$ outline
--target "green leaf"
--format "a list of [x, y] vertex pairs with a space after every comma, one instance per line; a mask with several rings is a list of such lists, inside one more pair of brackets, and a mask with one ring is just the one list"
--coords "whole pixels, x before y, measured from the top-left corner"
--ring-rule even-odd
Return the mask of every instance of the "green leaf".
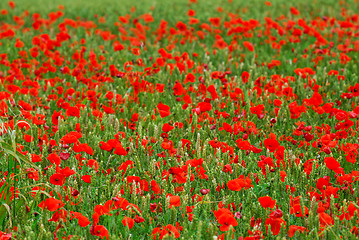
[[0, 142], [0, 144], [1, 150], [17, 159], [20, 165], [21, 165], [21, 162], [24, 162], [37, 169], [38, 169], [38, 166], [37, 166], [28, 159], [27, 157], [20, 153], [16, 150], [14, 151], [12, 147], [8, 144], [4, 142]]
[[[0, 223], [3, 227], [4, 225], [4, 221], [6, 217], [6, 213], [4, 212], [8, 211], [10, 216], [10, 212], [7, 207], [10, 205], [11, 201], [10, 187], [12, 186], [12, 181], [11, 181], [8, 179], [7, 179], [0, 189], [0, 195], [2, 195], [1, 204], [2, 204], [0, 207]], [[6, 193], [6, 198], [4, 198], [5, 196]]]

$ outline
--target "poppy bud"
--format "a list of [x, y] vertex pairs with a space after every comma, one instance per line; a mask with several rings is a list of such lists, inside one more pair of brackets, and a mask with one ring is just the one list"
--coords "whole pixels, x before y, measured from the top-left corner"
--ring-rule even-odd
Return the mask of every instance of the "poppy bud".
[[283, 216], [283, 212], [279, 209], [277, 209], [269, 215], [271, 216], [269, 217], [274, 218], [281, 218]]
[[298, 131], [302, 131], [305, 127], [304, 124], [300, 124], [297, 128]]
[[90, 228], [90, 232], [93, 236], [95, 234], [94, 230], [94, 226], [91, 226]]
[[198, 114], [196, 115], [199, 115], [201, 112], [200, 108], [196, 108], [192, 111]]
[[329, 182], [330, 181], [330, 177], [328, 176], [324, 176], [323, 179]]
[[200, 192], [202, 195], [207, 195], [210, 191], [210, 189], [201, 189]]
[[140, 223], [145, 221], [146, 220], [142, 217], [136, 215], [135, 219], [133, 220], [137, 223]]
[[247, 140], [248, 138], [248, 134], [244, 133], [246, 134], [243, 134], [243, 140]]
[[303, 135], [306, 141], [309, 142], [312, 140], [313, 140], [314, 137], [315, 136], [308, 133], [304, 133]]
[[350, 111], [352, 112], [349, 112], [349, 118], [357, 118], [358, 114], [354, 112]]
[[77, 190], [73, 190], [71, 194], [74, 198], [75, 197], [79, 195], [79, 191]]
[[303, 129], [306, 131], [311, 131], [312, 130], [312, 126], [307, 126]]
[[236, 212], [234, 215], [237, 219], [241, 219], [242, 218], [242, 214], [240, 212]]
[[341, 129], [341, 123], [340, 122], [335, 125], [335, 130], [337, 130], [337, 131]]
[[325, 147], [323, 150], [326, 154], [330, 154], [331, 153], [331, 149], [329, 147]]

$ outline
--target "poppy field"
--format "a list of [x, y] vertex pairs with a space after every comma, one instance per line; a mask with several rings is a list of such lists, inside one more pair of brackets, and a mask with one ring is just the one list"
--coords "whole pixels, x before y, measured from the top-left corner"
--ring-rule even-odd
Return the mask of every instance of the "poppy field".
[[16, 0], [0, 2], [0, 239], [253, 239], [357, 239], [359, 227], [359, 169], [358, 165], [359, 91], [358, 65], [359, 53], [359, 4], [357, 0], [326, 1], [243, 0], [105, 1], [73, 1]]

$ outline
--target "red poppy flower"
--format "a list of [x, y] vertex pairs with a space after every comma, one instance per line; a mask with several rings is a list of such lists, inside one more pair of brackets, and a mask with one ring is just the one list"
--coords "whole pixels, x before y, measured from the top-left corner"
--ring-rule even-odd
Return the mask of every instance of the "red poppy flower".
[[187, 28], [186, 24], [182, 23], [184, 22], [179, 21], [176, 25], [176, 27], [179, 31], [183, 31], [187, 30]]
[[232, 168], [230, 164], [226, 164], [223, 168], [222, 172], [223, 171], [227, 173], [228, 171], [231, 175], [233, 172]]
[[71, 132], [65, 135], [61, 138], [61, 142], [62, 140], [64, 144], [71, 144], [79, 141], [77, 140], [82, 137], [82, 134], [77, 132]]
[[169, 132], [175, 128], [167, 123], [165, 123], [164, 125], [163, 123], [162, 131], [165, 132]]
[[100, 225], [96, 225], [91, 227], [90, 231], [92, 235], [100, 237], [101, 239], [105, 238], [109, 239], [109, 233], [107, 229], [104, 226]]
[[156, 194], [160, 194], [162, 191], [160, 187], [155, 180], [152, 180], [150, 184], [151, 186], [151, 190]]
[[231, 133], [233, 133], [232, 126], [225, 122], [223, 122], [223, 128], [226, 132]]
[[280, 231], [282, 224], [284, 224], [285, 225], [286, 223], [283, 219], [279, 218], [268, 218], [265, 223], [266, 228], [268, 231], [268, 227], [269, 225], [271, 226], [271, 230], [274, 236], [278, 235]]
[[173, 88], [173, 92], [175, 96], [178, 96], [183, 95], [185, 90], [184, 89], [181, 83], [180, 82], [176, 82]]
[[189, 82], [194, 83], [195, 81], [195, 77], [192, 73], [188, 73], [186, 77], [183, 82], [185, 84]]
[[39, 179], [39, 175], [38, 171], [37, 171], [33, 168], [28, 168], [27, 170], [26, 168], [27, 175], [29, 179], [34, 179], [32, 180], [38, 181]]
[[165, 84], [156, 83], [156, 91], [159, 91], [157, 92], [162, 93], [164, 90]]
[[69, 116], [80, 117], [80, 112], [79, 108], [75, 107], [69, 107], [66, 111], [66, 116]]
[[247, 189], [254, 186], [250, 183], [252, 182], [250, 178], [248, 177], [244, 178], [244, 177], [242, 174], [239, 178], [228, 181], [227, 186], [230, 190], [235, 191], [240, 191], [244, 188]]
[[244, 41], [243, 43], [244, 47], [248, 49], [248, 50], [252, 52], [253, 50], [254, 52], [254, 48], [253, 44], [248, 41]]
[[219, 17], [215, 17], [213, 18], [209, 18], [210, 23], [214, 26], [217, 27], [219, 27], [221, 23], [221, 19]]
[[218, 95], [217, 91], [216, 90], [214, 85], [213, 84], [209, 86], [208, 86], [207, 90], [211, 95], [212, 100], [215, 100], [219, 98]]
[[213, 212], [218, 222], [218, 223], [222, 225], [220, 228], [221, 231], [228, 231], [231, 225], [233, 227], [238, 225], [238, 223], [235, 218], [233, 214], [229, 209], [224, 208], [220, 208], [216, 211], [214, 210]]
[[9, 240], [14, 239], [12, 237], [12, 233], [7, 233], [0, 231], [0, 239], [3, 240]]
[[306, 228], [301, 226], [292, 225], [290, 226], [289, 227], [288, 235], [291, 239], [294, 236], [295, 232], [305, 232], [307, 229]]
[[83, 175], [81, 178], [83, 181], [90, 184], [91, 182], [91, 175]]
[[169, 204], [170, 202], [169, 208], [172, 208], [173, 206], [178, 207], [176, 206], [181, 206], [181, 200], [179, 196], [169, 196]]
[[127, 154], [127, 153], [126, 149], [121, 146], [119, 146], [115, 148], [114, 154], [115, 154], [122, 156], [126, 156]]
[[180, 234], [176, 227], [170, 224], [169, 224], [166, 226], [161, 228], [161, 227], [154, 228], [152, 232], [151, 236], [154, 240], [158, 238], [157, 237], [159, 234], [159, 239], [163, 239], [165, 236], [169, 235], [169, 237], [173, 236], [175, 238], [179, 238], [180, 236]]
[[220, 229], [222, 231], [228, 231], [231, 225], [232, 227], [237, 226], [238, 224], [237, 220], [233, 217], [233, 213], [232, 215], [226, 214], [222, 214], [218, 219], [218, 223], [221, 224]]
[[248, 141], [240, 139], [239, 138], [236, 142], [236, 146], [237, 145], [239, 149], [244, 150], [249, 150], [251, 149], [251, 145]]
[[331, 216], [324, 212], [320, 212], [322, 213], [319, 213], [319, 221], [320, 225], [324, 226], [325, 227], [329, 225], [333, 225], [334, 224], [334, 220]]
[[326, 157], [324, 160], [325, 163], [328, 169], [332, 170], [337, 173], [341, 173], [343, 170], [344, 169], [340, 167], [340, 163], [337, 161], [332, 157]]
[[113, 147], [109, 144], [103, 141], [100, 141], [99, 146], [101, 149], [109, 152], [113, 150]]
[[88, 218], [84, 216], [80, 213], [79, 212], [75, 212], [71, 211], [72, 218], [76, 218], [78, 221], [79, 226], [84, 227], [88, 226], [91, 223]]
[[279, 146], [280, 146], [279, 142], [276, 139], [268, 138], [264, 140], [264, 144], [267, 149], [271, 152], [272, 152], [276, 151]]
[[170, 107], [167, 105], [160, 103], [157, 105], [157, 109], [158, 108], [161, 118], [163, 118], [170, 115], [171, 114], [170, 111]]
[[284, 171], [280, 171], [280, 173], [281, 181], [284, 182], [287, 175], [288, 174]]
[[277, 99], [273, 100], [274, 107], [275, 106], [280, 107], [282, 105], [282, 101], [278, 99]]
[[291, 14], [295, 15], [299, 15], [300, 13], [298, 9], [294, 7], [290, 7], [290, 10]]
[[134, 219], [133, 219], [129, 217], [125, 216], [122, 221], [122, 223], [124, 226], [128, 226], [129, 230], [130, 228], [131, 230], [134, 225], [134, 221], [135, 223]]
[[9, 1], [8, 4], [12, 10], [13, 9], [14, 9], [16, 5], [14, 1]]
[[197, 108], [199, 108], [200, 112], [207, 112], [211, 110], [212, 108], [212, 104], [208, 102], [201, 102], [197, 104]]
[[66, 204], [61, 201], [62, 200], [58, 200], [54, 198], [49, 198], [42, 202], [37, 206], [43, 209], [47, 209], [52, 212], [56, 211], [65, 205]]
[[51, 222], [51, 221], [55, 222], [59, 222], [60, 220], [60, 219], [64, 222], [66, 222], [67, 218], [67, 211], [63, 209], [59, 209], [61, 210], [56, 211], [48, 221]]
[[266, 196], [258, 198], [258, 200], [263, 208], [267, 209], [270, 208], [274, 208], [276, 203], [276, 200], [273, 200], [272, 198], [268, 196]]
[[61, 174], [65, 176], [66, 177], [68, 177], [75, 174], [76, 173], [75, 171], [71, 169], [68, 166], [62, 169], [58, 167], [56, 168], [56, 172], [59, 174]]
[[49, 179], [50, 183], [54, 185], [57, 185], [61, 186], [65, 184], [65, 175], [57, 173], [53, 174]]
[[34, 139], [34, 137], [30, 135], [26, 134], [24, 134], [23, 139], [26, 141], [24, 142], [28, 142], [28, 143], [33, 141]]
[[93, 150], [87, 143], [83, 143], [79, 144], [76, 142], [73, 147], [73, 151], [77, 153], [80, 152], [85, 152], [90, 155], [93, 155]]
[[61, 164], [61, 159], [56, 153], [52, 153], [48, 155], [47, 159], [53, 164], [55, 163], [57, 166]]
[[295, 214], [297, 218], [298, 217], [303, 217], [309, 213], [308, 207], [304, 206], [304, 215], [303, 213], [301, 205], [298, 203], [293, 205], [292, 206], [290, 209], [290, 214]]

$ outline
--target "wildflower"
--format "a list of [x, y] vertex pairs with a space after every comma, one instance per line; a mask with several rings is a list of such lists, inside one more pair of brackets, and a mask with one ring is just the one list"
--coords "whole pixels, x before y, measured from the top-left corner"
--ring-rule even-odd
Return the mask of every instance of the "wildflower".
[[58, 200], [54, 198], [49, 198], [44, 201], [43, 201], [37, 206], [43, 209], [47, 209], [52, 212], [55, 212], [66, 204], [61, 201], [62, 200]]
[[274, 208], [275, 204], [276, 204], [276, 200], [274, 200], [270, 197], [269, 196], [266, 196], [258, 198], [258, 200], [263, 208], [267, 209], [270, 208]]
[[100, 237], [102, 239], [104, 238], [109, 239], [109, 233], [108, 231], [104, 226], [100, 225], [94, 225], [96, 226], [91, 226], [90, 231], [92, 235]]
[[214, 210], [213, 212], [219, 224], [221, 225], [220, 228], [221, 231], [228, 231], [230, 227], [231, 226], [235, 227], [236, 225], [237, 227], [238, 223], [233, 214], [231, 211], [225, 208], [220, 208], [216, 211]]

